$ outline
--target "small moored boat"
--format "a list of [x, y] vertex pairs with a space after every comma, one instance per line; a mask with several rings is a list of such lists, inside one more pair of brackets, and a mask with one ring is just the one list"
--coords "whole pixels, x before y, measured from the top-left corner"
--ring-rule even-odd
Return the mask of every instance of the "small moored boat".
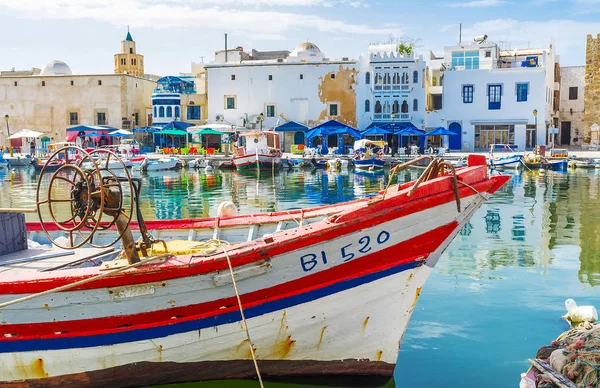
[[279, 140], [279, 134], [275, 132], [255, 130], [246, 132], [240, 134], [240, 141], [245, 141], [245, 145], [236, 149], [233, 159], [233, 163], [237, 170], [248, 169], [278, 169], [281, 165], [281, 152], [278, 148]]
[[510, 168], [512, 169], [521, 167], [523, 163], [523, 156], [515, 154], [510, 156], [493, 159], [489, 159], [489, 166], [493, 168], [499, 169]]

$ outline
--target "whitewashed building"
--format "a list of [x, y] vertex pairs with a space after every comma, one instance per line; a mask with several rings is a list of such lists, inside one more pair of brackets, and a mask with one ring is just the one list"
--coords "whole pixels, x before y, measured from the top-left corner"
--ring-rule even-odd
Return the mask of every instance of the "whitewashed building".
[[585, 136], [584, 125], [584, 99], [585, 77], [585, 66], [572, 66], [568, 67], [561, 67], [560, 72], [560, 122], [559, 133], [557, 137], [557, 143], [562, 146], [573, 145], [581, 145], [584, 141]]
[[[206, 65], [208, 84], [208, 122], [222, 122], [249, 128], [271, 129], [290, 121], [294, 121], [310, 127], [328, 120], [334, 119], [356, 128], [356, 87], [357, 79], [356, 61], [348, 58], [332, 59], [326, 57], [315, 44], [306, 42], [297, 46], [293, 52], [285, 51], [276, 51], [262, 52], [254, 50], [247, 54], [241, 47], [232, 50], [222, 51], [216, 53], [214, 62]], [[291, 144], [303, 144], [305, 140], [302, 131], [295, 133], [285, 133], [283, 140], [284, 149], [289, 152]], [[335, 146], [335, 139], [329, 139], [331, 146]]]
[[516, 144], [520, 150], [549, 143], [547, 129], [558, 125], [556, 114], [558, 106], [558, 92], [559, 88], [553, 44], [549, 48], [502, 50], [494, 43], [482, 38], [478, 42], [466, 43], [444, 48], [442, 117], [446, 127], [457, 134], [449, 139], [450, 149], [475, 150], [486, 150], [492, 144]]
[[406, 125], [411, 124], [419, 129], [425, 129], [425, 108], [426, 104], [425, 93], [425, 73], [426, 66], [422, 56], [418, 56], [413, 53], [400, 53], [396, 44], [369, 45], [368, 54], [361, 56], [358, 64], [359, 68], [359, 78], [357, 92], [357, 108], [358, 130], [364, 130], [372, 126], [385, 126], [391, 124]]

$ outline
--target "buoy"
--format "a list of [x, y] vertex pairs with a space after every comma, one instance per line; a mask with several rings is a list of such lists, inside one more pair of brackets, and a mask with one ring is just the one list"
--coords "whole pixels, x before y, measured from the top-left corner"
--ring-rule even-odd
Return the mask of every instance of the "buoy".
[[539, 174], [542, 175], [546, 174], [545, 173], [545, 169], [541, 168], [539, 170]]
[[586, 321], [589, 322], [595, 322], [598, 318], [598, 314], [596, 308], [593, 306], [577, 306], [576, 302], [572, 299], [567, 299], [565, 302], [565, 306], [568, 312], [564, 317], [570, 321], [572, 325], [575, 324]]
[[568, 167], [572, 168], [576, 168], [577, 166], [576, 161], [572, 160], [568, 162]]
[[209, 165], [207, 165], [204, 170], [206, 174], [207, 173], [211, 172], [213, 171], [213, 167]]
[[238, 215], [238, 211], [236, 206], [233, 202], [229, 201], [223, 201], [219, 206], [217, 210], [217, 217], [221, 218], [222, 217], [230, 217]]

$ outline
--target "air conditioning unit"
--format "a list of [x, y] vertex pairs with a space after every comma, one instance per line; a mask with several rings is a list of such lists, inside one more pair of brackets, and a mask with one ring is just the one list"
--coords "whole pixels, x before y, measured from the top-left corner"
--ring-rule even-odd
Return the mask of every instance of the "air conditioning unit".
[[217, 114], [215, 118], [216, 121], [223, 121], [224, 117], [223, 115]]

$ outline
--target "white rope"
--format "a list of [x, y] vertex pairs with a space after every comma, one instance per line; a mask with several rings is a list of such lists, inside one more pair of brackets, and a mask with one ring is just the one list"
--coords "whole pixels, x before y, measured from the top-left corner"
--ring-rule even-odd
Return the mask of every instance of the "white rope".
[[226, 257], [230, 272], [231, 277], [237, 300], [239, 309], [244, 327], [248, 343], [253, 361], [254, 365], [261, 388], [264, 388], [263, 382], [257, 362], [256, 357], [253, 346], [250, 336], [248, 327], [247, 323], [243, 309], [241, 300], [235, 279], [231, 262], [228, 253], [223, 245], [220, 245]]

